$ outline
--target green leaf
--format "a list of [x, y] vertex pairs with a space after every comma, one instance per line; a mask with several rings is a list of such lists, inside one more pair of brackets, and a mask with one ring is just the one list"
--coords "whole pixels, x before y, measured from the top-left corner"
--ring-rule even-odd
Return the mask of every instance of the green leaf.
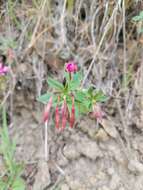
[[76, 81], [72, 81], [68, 84], [69, 90], [73, 91], [77, 89], [79, 85]]
[[75, 95], [75, 99], [80, 102], [83, 102], [85, 100], [86, 96], [86, 94], [85, 93], [81, 91], [77, 91]]
[[51, 93], [47, 92], [48, 93], [44, 94], [37, 98], [38, 101], [44, 104], [47, 104], [51, 96], [52, 96], [52, 106], [55, 107], [56, 107], [58, 99], [58, 95], [55, 95]]
[[26, 188], [25, 189], [25, 184], [23, 180], [19, 177], [19, 178], [16, 179], [12, 185], [12, 190], [25, 190]]
[[2, 190], [6, 190], [7, 186], [7, 183], [5, 182], [1, 179], [0, 180], [0, 189]]
[[53, 97], [53, 94], [48, 92], [44, 94], [37, 98], [38, 101], [44, 104], [48, 103], [49, 100], [52, 95]]
[[15, 169], [17, 176], [20, 176], [22, 173], [24, 168], [24, 164], [19, 163], [21, 164], [19, 164], [15, 163]]
[[50, 87], [54, 88], [58, 90], [63, 90], [64, 88], [63, 84], [62, 84], [56, 80], [55, 80], [50, 77], [49, 76], [47, 81]]
[[74, 74], [73, 75], [73, 80], [69, 80], [68, 82], [69, 90], [73, 91], [78, 89], [79, 88], [80, 88], [81, 81], [81, 77], [80, 73], [76, 73]]
[[82, 103], [80, 103], [76, 102], [75, 105], [75, 106], [78, 111], [78, 113], [82, 113], [80, 114], [87, 113], [88, 112], [88, 108]]
[[77, 82], [79, 85], [81, 83], [82, 77], [82, 73], [80, 72], [76, 72], [78, 73], [74, 73], [73, 76], [73, 80]]
[[108, 98], [108, 97], [103, 94], [103, 92], [99, 91], [100, 92], [96, 92], [96, 94], [94, 96], [94, 100], [97, 102], [106, 102]]
[[93, 95], [94, 90], [93, 87], [90, 87], [88, 90], [88, 94], [91, 98]]
[[142, 10], [139, 14], [139, 15], [133, 17], [132, 20], [135, 21], [142, 21], [143, 19], [143, 12]]

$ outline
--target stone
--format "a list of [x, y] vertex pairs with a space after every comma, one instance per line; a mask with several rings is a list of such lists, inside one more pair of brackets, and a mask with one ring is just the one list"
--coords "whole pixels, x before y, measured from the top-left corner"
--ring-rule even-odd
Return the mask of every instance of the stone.
[[80, 130], [83, 132], [88, 134], [90, 138], [95, 139], [97, 138], [95, 137], [97, 132], [98, 132], [99, 128], [99, 124], [98, 126], [95, 120], [92, 120], [88, 118], [85, 119], [87, 120], [82, 120], [80, 123]]
[[80, 155], [80, 154], [76, 147], [74, 143], [70, 144], [69, 144], [64, 147], [63, 152], [64, 156], [68, 159], [70, 160], [77, 159]]
[[97, 178], [94, 176], [90, 177], [89, 176], [89, 180], [88, 178], [90, 184], [93, 186], [95, 186], [95, 185], [97, 182]]
[[96, 141], [93, 141], [87, 138], [81, 138], [81, 143], [80, 141], [77, 145], [77, 148], [80, 153], [81, 154], [93, 160], [96, 160], [96, 158], [104, 156], [102, 154], [102, 153], [97, 144]]
[[73, 180], [70, 178], [66, 177], [67, 182], [70, 188], [70, 189], [75, 190], [81, 189], [85, 187], [82, 187], [82, 184], [80, 183], [81, 182], [75, 179]]
[[128, 169], [133, 172], [136, 172], [143, 173], [143, 164], [136, 160], [130, 160], [129, 164], [128, 165]]
[[114, 138], [117, 138], [118, 137], [118, 133], [115, 126], [114, 122], [111, 120], [103, 119], [100, 123], [104, 129], [107, 133], [109, 135]]
[[118, 189], [119, 186], [121, 181], [119, 177], [115, 172], [112, 176], [110, 183], [109, 187], [110, 185], [110, 190], [114, 190]]
[[101, 127], [97, 133], [96, 132], [95, 138], [96, 140], [103, 141], [108, 141], [109, 139], [109, 137], [105, 131], [105, 129], [104, 131]]

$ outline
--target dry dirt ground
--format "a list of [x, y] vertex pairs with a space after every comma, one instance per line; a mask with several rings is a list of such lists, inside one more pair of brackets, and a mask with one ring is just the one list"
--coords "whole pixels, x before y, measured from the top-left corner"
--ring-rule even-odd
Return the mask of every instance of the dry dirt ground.
[[[11, 10], [15, 13], [8, 12], [7, 2], [3, 1], [0, 8], [1, 12], [2, 24], [0, 28], [0, 37], [10, 38], [17, 42], [17, 47], [12, 47], [15, 53], [14, 64], [11, 65], [11, 79], [8, 85], [8, 91], [3, 101], [7, 103], [9, 116], [11, 116], [9, 130], [11, 137], [16, 137], [17, 141], [16, 154], [16, 159], [25, 163], [25, 169], [23, 175], [27, 185], [26, 190], [143, 190], [143, 73], [142, 36], [136, 33], [138, 25], [131, 22], [131, 18], [141, 10], [141, 0], [136, 3], [130, 1], [126, 1], [126, 9], [120, 1], [97, 1], [91, 0], [87, 1], [77, 0], [72, 16], [67, 13], [64, 1], [52, 1], [50, 13], [46, 5], [47, 2], [43, 0], [39, 7], [32, 4], [33, 1], [24, 1], [24, 4], [19, 3]], [[50, 75], [62, 81], [63, 69], [64, 63], [71, 58], [76, 60], [84, 75], [84, 77], [89, 69], [90, 73], [85, 79], [85, 85], [92, 83], [94, 87], [103, 91], [109, 98], [105, 104], [101, 105], [105, 114], [104, 119], [99, 123], [91, 119], [87, 116], [81, 116], [72, 130], [68, 128], [61, 133], [56, 132], [52, 118], [49, 123], [48, 134], [49, 161], [45, 163], [44, 156], [44, 126], [42, 123], [42, 119], [43, 106], [37, 102], [36, 98], [48, 89], [46, 82], [46, 78]], [[15, 24], [14, 18], [9, 16], [14, 13], [20, 22], [20, 26]], [[8, 48], [8, 45], [4, 46], [0, 42], [0, 53], [5, 54], [4, 48]], [[123, 78], [126, 76], [128, 80], [125, 86], [123, 84]]]
[[48, 135], [49, 157], [48, 163], [44, 162], [43, 135], [42, 131], [44, 127], [41, 123], [41, 110], [36, 109], [31, 112], [23, 105], [14, 117], [13, 125], [10, 130], [11, 134], [17, 137], [17, 149], [16, 156], [19, 161], [23, 160], [25, 164], [25, 171], [23, 175], [27, 182], [27, 190], [41, 190], [45, 189], [53, 190], [55, 189], [64, 190], [131, 190], [135, 189], [139, 190], [143, 190], [143, 144], [142, 129], [137, 129], [133, 126], [129, 126], [126, 136], [123, 134], [122, 125], [115, 117], [106, 117], [99, 125], [95, 121], [85, 117], [80, 119], [77, 123], [76, 127], [72, 130], [67, 128], [63, 133], [57, 133], [54, 128], [52, 122], [49, 125]]

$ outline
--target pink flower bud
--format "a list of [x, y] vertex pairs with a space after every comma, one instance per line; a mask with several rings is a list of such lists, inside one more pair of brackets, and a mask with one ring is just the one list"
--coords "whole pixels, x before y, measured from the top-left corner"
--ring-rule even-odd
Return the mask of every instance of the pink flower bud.
[[73, 61], [69, 61], [66, 65], [66, 72], [72, 73], [77, 71], [78, 69], [78, 68], [75, 62]]
[[43, 120], [44, 122], [48, 122], [49, 118], [49, 115], [52, 104], [52, 97], [50, 97], [49, 101], [46, 107], [45, 106], [45, 110], [43, 116]]
[[60, 118], [58, 105], [57, 104], [55, 111], [55, 126], [58, 130], [59, 128], [59, 126]]
[[96, 104], [96, 105], [93, 106], [92, 118], [93, 117], [97, 119], [97, 121], [101, 121], [104, 115], [104, 112], [102, 111], [100, 106]]
[[65, 98], [62, 106], [62, 111], [61, 109], [62, 113], [62, 130], [65, 129], [67, 120], [67, 107], [66, 100]]
[[72, 106], [71, 110], [70, 123], [70, 127], [73, 128], [75, 120], [75, 110], [74, 101], [74, 97], [72, 97]]

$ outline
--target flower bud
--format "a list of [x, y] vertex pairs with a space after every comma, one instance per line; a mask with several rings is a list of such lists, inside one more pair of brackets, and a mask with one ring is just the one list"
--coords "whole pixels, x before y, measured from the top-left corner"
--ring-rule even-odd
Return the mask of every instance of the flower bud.
[[49, 101], [46, 107], [45, 108], [44, 114], [43, 115], [43, 119], [44, 123], [47, 122], [48, 122], [49, 118], [50, 111], [52, 104], [52, 97], [50, 97]]
[[65, 98], [62, 106], [62, 111], [61, 109], [62, 113], [62, 128], [63, 130], [66, 126], [67, 118], [67, 107], [66, 100]]
[[55, 126], [58, 130], [59, 128], [59, 126], [60, 118], [58, 105], [57, 104], [55, 111]]
[[75, 121], [75, 110], [74, 101], [74, 97], [72, 97], [72, 106], [71, 110], [70, 123], [70, 127], [73, 128]]
[[104, 115], [104, 113], [99, 105], [98, 106], [97, 104], [93, 106], [93, 110], [92, 115], [95, 119], [96, 118], [97, 121], [101, 121]]

